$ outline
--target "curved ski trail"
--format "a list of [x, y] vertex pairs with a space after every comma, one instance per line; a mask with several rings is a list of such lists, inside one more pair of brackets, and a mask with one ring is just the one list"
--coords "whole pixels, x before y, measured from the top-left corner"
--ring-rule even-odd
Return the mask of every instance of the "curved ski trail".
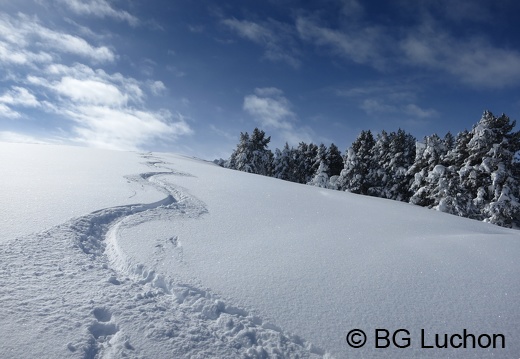
[[[126, 177], [145, 186], [151, 186], [165, 194], [165, 198], [154, 203], [119, 206], [99, 210], [54, 227], [41, 233], [16, 239], [0, 248], [3, 260], [0, 266], [0, 278], [5, 283], [0, 288], [0, 297], [6, 312], [0, 319], [0, 334], [7, 344], [0, 344], [3, 358], [31, 357], [50, 358], [64, 357], [87, 359], [114, 358], [167, 358], [176, 357], [209, 358], [296, 358], [331, 357], [327, 353], [295, 335], [285, 334], [281, 329], [223, 301], [208, 291], [178, 282], [124, 255], [120, 250], [118, 242], [121, 227], [159, 219], [174, 220], [181, 217], [197, 218], [208, 212], [205, 205], [182, 189], [161, 180], [162, 176], [192, 176], [171, 170], [160, 159], [148, 154], [143, 156], [150, 167], [168, 171], [154, 171]], [[173, 237], [169, 240], [179, 251], [182, 260], [182, 247], [177, 238]]]

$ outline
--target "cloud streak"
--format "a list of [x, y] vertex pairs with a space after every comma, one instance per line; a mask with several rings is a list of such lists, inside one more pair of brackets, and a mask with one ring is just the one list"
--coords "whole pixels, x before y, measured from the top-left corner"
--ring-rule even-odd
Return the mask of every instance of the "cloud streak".
[[299, 68], [301, 64], [298, 53], [294, 44], [294, 36], [291, 26], [271, 19], [262, 23], [245, 20], [238, 20], [235, 18], [229, 18], [221, 21], [221, 23], [236, 33], [241, 37], [260, 45], [264, 48], [264, 57], [269, 60], [275, 62], [284, 62], [295, 68]]
[[513, 50], [505, 49], [494, 46], [487, 39], [480, 37], [475, 37], [467, 39], [456, 38], [441, 29], [439, 25], [431, 20], [410, 32], [407, 36], [398, 43], [404, 55], [403, 62], [412, 65], [441, 71], [451, 74], [467, 85], [490, 88], [500, 88], [518, 84], [520, 80], [520, 52]]
[[58, 2], [65, 5], [73, 12], [79, 15], [95, 16], [101, 18], [112, 18], [119, 21], [123, 21], [134, 27], [139, 25], [140, 23], [138, 18], [125, 11], [115, 9], [105, 0], [58, 0]]
[[312, 131], [307, 128], [299, 128], [296, 126], [297, 118], [296, 114], [291, 109], [291, 104], [287, 98], [283, 95], [283, 91], [273, 87], [255, 89], [254, 94], [245, 96], [243, 104], [243, 109], [255, 119], [261, 126], [267, 130], [276, 130], [277, 134], [280, 134], [283, 141], [294, 145], [301, 141], [312, 142]]
[[40, 24], [38, 18], [32, 18], [22, 14], [14, 17], [4, 14], [0, 15], [0, 61], [6, 64], [21, 65], [32, 65], [40, 63], [50, 63], [56, 59], [58, 53], [75, 55], [91, 60], [96, 63], [114, 62], [116, 58], [115, 54], [112, 50], [105, 46], [95, 46], [90, 44], [82, 38], [48, 28]]
[[424, 108], [417, 104], [417, 95], [420, 91], [415, 85], [407, 84], [389, 84], [381, 82], [363, 87], [357, 87], [334, 91], [337, 96], [352, 100], [357, 102], [359, 107], [369, 115], [395, 115], [403, 117], [409, 117], [423, 120], [438, 117], [439, 113], [435, 109], [429, 108]]
[[385, 64], [383, 52], [386, 47], [384, 32], [382, 28], [374, 26], [358, 27], [360, 26], [351, 26], [348, 31], [344, 31], [333, 29], [320, 25], [311, 19], [303, 17], [298, 17], [296, 21], [296, 28], [301, 39], [310, 42], [316, 46], [328, 48], [332, 53], [360, 64], [368, 64], [379, 69], [383, 69]]

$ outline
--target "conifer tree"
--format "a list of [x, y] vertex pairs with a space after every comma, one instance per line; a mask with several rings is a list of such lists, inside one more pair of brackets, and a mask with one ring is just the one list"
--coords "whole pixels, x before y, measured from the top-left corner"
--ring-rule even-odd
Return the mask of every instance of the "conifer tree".
[[263, 175], [270, 176], [272, 172], [272, 162], [273, 154], [268, 148], [268, 144], [270, 141], [270, 136], [266, 137], [265, 132], [255, 128], [251, 136], [247, 132], [240, 135], [240, 141], [236, 149], [232, 154], [229, 161], [230, 168], [241, 171]]
[[499, 117], [494, 116], [491, 112], [485, 111], [480, 121], [475, 125], [470, 133], [470, 139], [467, 145], [468, 156], [459, 171], [462, 184], [473, 198], [473, 203], [480, 213], [480, 219], [506, 227], [520, 227], [520, 194], [519, 179], [517, 173], [518, 163], [515, 159], [515, 155], [520, 149], [520, 132], [511, 132], [517, 123], [511, 120], [504, 114]]
[[[430, 207], [434, 206], [436, 201], [433, 193], [435, 188], [436, 182], [438, 178], [437, 172], [441, 173], [440, 167], [435, 167], [441, 164], [441, 159], [446, 155], [446, 148], [442, 140], [436, 133], [430, 136], [426, 136], [423, 144], [417, 144], [416, 157], [414, 163], [408, 171], [407, 175], [413, 178], [410, 188], [413, 194], [409, 202], [417, 205]], [[434, 169], [436, 169], [434, 176], [429, 176]]]
[[297, 182], [296, 174], [295, 151], [292, 147], [289, 147], [288, 143], [285, 143], [284, 147], [281, 151], [278, 149], [275, 150], [274, 162], [273, 167], [273, 177], [288, 181]]
[[341, 153], [336, 145], [333, 142], [329, 147], [326, 154], [326, 160], [329, 167], [328, 173], [329, 177], [335, 176], [339, 176], [343, 167], [343, 159]]
[[307, 183], [307, 184], [323, 188], [329, 188], [329, 177], [327, 173], [329, 169], [327, 164], [326, 164], [325, 160], [321, 160], [318, 168], [315, 175], [313, 177], [310, 182]]
[[347, 151], [344, 167], [336, 183], [337, 188], [341, 190], [346, 190], [354, 193], [363, 194], [368, 194], [368, 190], [371, 186], [369, 179], [369, 173], [373, 168], [372, 153], [375, 143], [373, 136], [370, 130], [366, 131], [362, 131], [358, 137]]

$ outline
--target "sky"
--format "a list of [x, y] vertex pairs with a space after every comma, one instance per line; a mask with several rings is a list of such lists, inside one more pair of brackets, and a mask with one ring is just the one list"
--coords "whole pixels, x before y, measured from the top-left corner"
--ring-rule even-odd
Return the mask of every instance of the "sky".
[[402, 128], [420, 140], [426, 135], [453, 133], [472, 128], [486, 109], [497, 115], [504, 113], [516, 121], [520, 110], [520, 43], [518, 18], [520, 3], [514, 0], [424, 0], [369, 1], [347, 0], [299, 1], [293, 0], [260, 1], [116, 0], [0, 0], [0, 141], [55, 143], [123, 150], [176, 152], [205, 159], [227, 158], [236, 146], [241, 132], [250, 132], [257, 126], [271, 136], [270, 149], [281, 148], [285, 142], [295, 146], [301, 141], [337, 145], [343, 152], [362, 130], [393, 131]]

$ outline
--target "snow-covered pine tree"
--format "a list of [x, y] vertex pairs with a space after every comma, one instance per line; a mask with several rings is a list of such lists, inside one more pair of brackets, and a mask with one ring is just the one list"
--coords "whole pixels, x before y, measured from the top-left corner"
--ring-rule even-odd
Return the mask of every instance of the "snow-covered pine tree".
[[272, 162], [273, 154], [268, 148], [268, 144], [270, 141], [270, 136], [266, 137], [265, 132], [256, 128], [255, 128], [251, 136], [246, 132], [240, 134], [240, 141], [230, 158], [229, 163], [230, 168], [241, 171], [263, 175], [270, 176], [272, 172]]
[[343, 160], [341, 153], [338, 148], [334, 143], [331, 143], [327, 151], [326, 157], [327, 163], [329, 167], [329, 171], [328, 173], [329, 177], [335, 176], [339, 176], [344, 165]]
[[312, 164], [311, 169], [313, 178], [318, 172], [319, 174], [319, 168], [322, 162], [326, 162], [325, 163], [328, 169], [328, 165], [326, 157], [327, 153], [327, 148], [322, 142], [317, 148], [315, 157], [312, 160]]
[[385, 197], [391, 199], [408, 202], [411, 195], [409, 185], [410, 179], [407, 175], [407, 171], [414, 163], [416, 155], [416, 141], [415, 137], [401, 129], [396, 132], [392, 132], [389, 137], [390, 141], [389, 149], [390, 154], [387, 158], [388, 162], [386, 162], [384, 167], [387, 175], [387, 180], [385, 186]]
[[[410, 199], [410, 203], [431, 208], [435, 205], [437, 199], [434, 194], [438, 179], [438, 175], [429, 176], [430, 172], [434, 170], [436, 166], [441, 164], [441, 161], [446, 154], [446, 148], [442, 140], [437, 134], [425, 137], [424, 143], [418, 143], [416, 149], [416, 157], [414, 163], [408, 170], [407, 175], [413, 178], [410, 188], [413, 194]], [[438, 167], [435, 172], [442, 175], [444, 171], [438, 171]]]
[[344, 168], [336, 182], [336, 188], [340, 190], [346, 190], [354, 193], [363, 194], [367, 194], [369, 188], [373, 185], [367, 180], [370, 178], [369, 173], [373, 170], [372, 151], [375, 144], [375, 141], [370, 130], [366, 131], [362, 131], [352, 145], [347, 151], [344, 164]]
[[[245, 153], [247, 153], [250, 140], [248, 132], [242, 133], [241, 131], [239, 142], [236, 148], [232, 153], [228, 161], [228, 168], [238, 170], [237, 165], [239, 156], [241, 162], [247, 160]], [[242, 164], [239, 165], [242, 167]]]
[[295, 151], [296, 152], [295, 161], [295, 171], [297, 182], [300, 183], [305, 184], [311, 180], [314, 174], [313, 167], [314, 162], [317, 155], [318, 150], [318, 146], [312, 143], [308, 144], [304, 142], [300, 142], [298, 146]]
[[450, 133], [452, 132], [448, 132], [444, 137], [443, 141], [445, 148], [447, 152], [452, 151], [455, 147], [456, 141], [455, 137]]
[[494, 116], [490, 111], [485, 111], [480, 121], [475, 125], [470, 133], [470, 139], [467, 144], [468, 156], [459, 171], [459, 175], [463, 186], [467, 189], [473, 199], [473, 203], [477, 208], [480, 214], [480, 219], [506, 227], [520, 227], [520, 180], [518, 176], [518, 163], [515, 159], [515, 154], [520, 151], [520, 131], [511, 132], [517, 123], [504, 114], [499, 117]]
[[416, 142], [415, 138], [401, 129], [396, 132], [392, 132], [389, 134], [383, 130], [378, 136], [373, 151], [373, 156], [374, 170], [369, 173], [370, 178], [369, 181], [372, 186], [369, 190], [369, 195], [402, 201], [408, 201], [410, 196], [409, 189], [410, 179], [406, 175], [408, 169], [414, 163]]
[[292, 182], [297, 182], [297, 178], [295, 172], [295, 150], [286, 143], [281, 151], [277, 148], [275, 151], [273, 170], [273, 177]]
[[309, 170], [308, 167], [310, 166], [307, 160], [306, 155], [308, 151], [308, 144], [302, 141], [300, 142], [295, 150], [294, 165], [294, 174], [295, 182], [300, 183], [307, 183], [307, 174]]
[[315, 175], [313, 177], [307, 184], [310, 185], [323, 188], [329, 188], [329, 177], [327, 173], [329, 170], [328, 165], [327, 165], [325, 160], [321, 160], [318, 168]]
[[384, 129], [381, 133], [377, 134], [375, 143], [372, 152], [371, 160], [373, 168], [367, 175], [367, 180], [370, 184], [368, 191], [369, 195], [377, 197], [388, 198], [386, 191], [389, 179], [390, 173], [388, 173], [387, 168], [390, 161], [390, 139], [388, 134]]

